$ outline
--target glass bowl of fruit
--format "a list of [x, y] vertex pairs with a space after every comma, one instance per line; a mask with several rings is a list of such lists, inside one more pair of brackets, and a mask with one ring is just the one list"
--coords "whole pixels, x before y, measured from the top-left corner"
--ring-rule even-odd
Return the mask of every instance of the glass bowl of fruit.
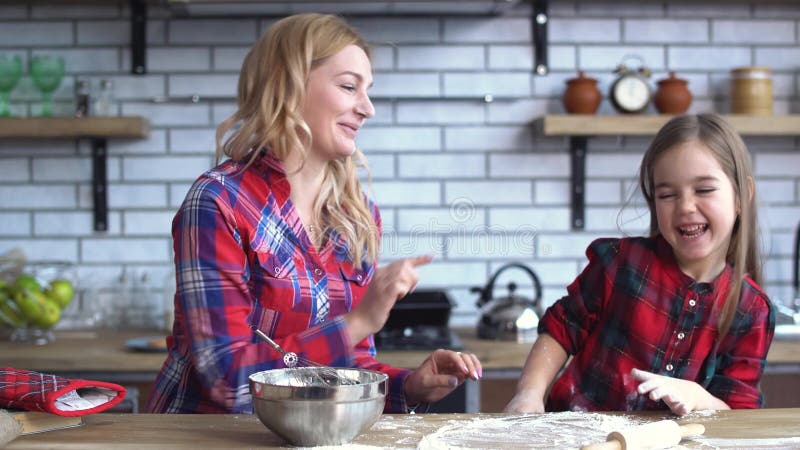
[[55, 337], [53, 329], [62, 317], [62, 311], [72, 303], [76, 293], [74, 266], [70, 263], [50, 262], [46, 263], [27, 263], [20, 273], [0, 279], [0, 325], [11, 329], [10, 340], [16, 342], [23, 342], [44, 345], [54, 341]]

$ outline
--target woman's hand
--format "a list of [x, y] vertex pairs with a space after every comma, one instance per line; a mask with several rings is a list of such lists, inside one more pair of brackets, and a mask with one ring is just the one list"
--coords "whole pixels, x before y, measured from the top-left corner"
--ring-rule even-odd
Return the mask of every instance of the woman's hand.
[[535, 390], [527, 390], [523, 391], [518, 391], [509, 403], [504, 408], [503, 412], [508, 413], [544, 413], [544, 396], [539, 392]]
[[438, 401], [454, 390], [467, 378], [478, 380], [482, 375], [482, 367], [477, 357], [473, 354], [464, 353], [440, 349], [432, 352], [421, 365], [409, 375], [404, 384], [404, 389], [407, 404], [414, 404], [422, 402], [428, 403]]
[[726, 403], [712, 395], [697, 383], [692, 381], [660, 375], [637, 369], [632, 369], [631, 374], [635, 379], [641, 381], [637, 389], [640, 394], [646, 394], [654, 401], [663, 401], [675, 415], [683, 415], [695, 410], [714, 409], [712, 410], [730, 409]]
[[390, 310], [397, 301], [412, 291], [416, 286], [419, 278], [416, 269], [417, 267], [428, 263], [434, 258], [429, 255], [399, 260], [381, 268], [377, 268], [374, 276], [357, 307], [345, 316], [352, 343], [359, 342], [369, 335], [378, 332], [383, 326], [388, 318]]

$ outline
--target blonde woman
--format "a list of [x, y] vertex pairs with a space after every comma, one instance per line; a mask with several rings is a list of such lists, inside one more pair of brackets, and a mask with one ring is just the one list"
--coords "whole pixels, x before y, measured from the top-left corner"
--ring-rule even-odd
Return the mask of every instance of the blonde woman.
[[365, 161], [354, 140], [364, 121], [375, 114], [367, 92], [373, 81], [368, 47], [364, 40], [342, 20], [330, 15], [300, 14], [278, 21], [252, 48], [243, 62], [238, 89], [238, 110], [217, 128], [218, 159], [229, 158], [200, 177], [191, 188], [173, 222], [176, 275], [175, 318], [172, 335], [168, 339], [169, 354], [156, 381], [147, 409], [152, 412], [197, 413], [232, 413], [253, 412], [247, 377], [257, 371], [284, 367], [282, 356], [253, 334], [252, 325], [265, 332], [286, 350], [325, 365], [359, 367], [385, 372], [391, 380], [385, 412], [404, 412], [445, 397], [467, 378], [479, 379], [483, 371], [476, 356], [437, 349], [413, 372], [377, 362], [372, 335], [383, 326], [394, 303], [416, 287], [418, 276], [415, 268], [430, 261], [429, 257], [413, 257], [377, 269], [381, 222], [377, 207], [363, 195], [356, 171]]

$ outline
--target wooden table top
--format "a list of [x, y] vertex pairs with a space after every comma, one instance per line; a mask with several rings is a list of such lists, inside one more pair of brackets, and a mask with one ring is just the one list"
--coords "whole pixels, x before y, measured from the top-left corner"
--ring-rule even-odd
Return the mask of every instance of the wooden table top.
[[[188, 449], [195, 450], [212, 449], [281, 448], [289, 445], [268, 430], [253, 415], [172, 415], [150, 414], [97, 414], [85, 417], [86, 426], [23, 436], [7, 445], [6, 449], [79, 449], [88, 450], [113, 448], [117, 450], [132, 449]], [[702, 423], [707, 429], [702, 437], [682, 441], [680, 448], [755, 448], [795, 448], [800, 447], [800, 409], [761, 409], [694, 413], [676, 420], [680, 422]], [[385, 415], [369, 430], [352, 441], [364, 448], [416, 448], [422, 438], [446, 427], [466, 426], [472, 421], [487, 419], [516, 420], [552, 420], [553, 414], [537, 416], [520, 416], [497, 414], [421, 414], [417, 415]], [[507, 444], [514, 435], [525, 432], [511, 428], [507, 437], [498, 437], [495, 448], [510, 448]], [[644, 413], [624, 416], [641, 420], [663, 420], [663, 415]], [[461, 441], [458, 448], [473, 448], [470, 443]], [[557, 429], [551, 429], [550, 435], [562, 433]], [[530, 446], [530, 441], [524, 448], [537, 448], [538, 444]]]

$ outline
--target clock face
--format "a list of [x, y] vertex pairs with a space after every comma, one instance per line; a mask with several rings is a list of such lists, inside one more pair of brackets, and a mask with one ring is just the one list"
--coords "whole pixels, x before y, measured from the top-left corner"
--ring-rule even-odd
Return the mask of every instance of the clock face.
[[650, 90], [645, 80], [636, 76], [628, 75], [620, 78], [614, 85], [612, 92], [612, 97], [620, 109], [626, 112], [638, 112], [645, 109], [650, 99]]

